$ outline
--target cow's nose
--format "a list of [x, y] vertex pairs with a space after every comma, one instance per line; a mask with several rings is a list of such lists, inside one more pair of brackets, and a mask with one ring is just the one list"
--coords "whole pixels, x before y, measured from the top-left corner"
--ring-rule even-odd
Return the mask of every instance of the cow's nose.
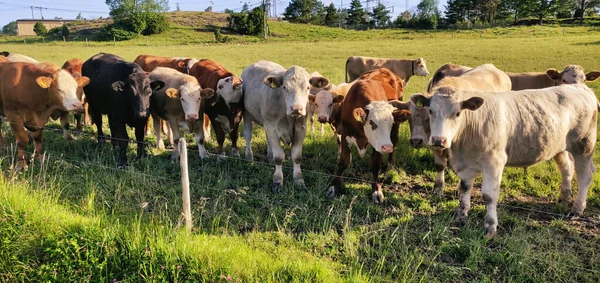
[[186, 116], [186, 120], [190, 121], [197, 120], [198, 118], [198, 114], [190, 114]]
[[381, 152], [384, 153], [391, 153], [393, 150], [393, 145], [391, 144], [386, 144], [381, 146]]
[[321, 115], [318, 117], [318, 121], [321, 123], [326, 123], [328, 120], [327, 116]]
[[303, 106], [299, 105], [293, 105], [295, 106], [291, 106], [291, 108], [292, 112], [296, 113], [296, 112], [300, 113], [304, 108]]
[[139, 114], [140, 117], [146, 117], [147, 116], [147, 112], [145, 111], [140, 111]]
[[415, 139], [410, 139], [410, 144], [412, 147], [419, 148], [423, 146], [424, 140], [420, 138], [413, 138]]
[[441, 148], [445, 147], [447, 142], [446, 138], [440, 137], [432, 137], [432, 146], [435, 147], [441, 147]]
[[83, 107], [82, 103], [80, 102], [75, 102], [77, 103], [73, 103], [72, 106], [74, 109], [79, 109]]

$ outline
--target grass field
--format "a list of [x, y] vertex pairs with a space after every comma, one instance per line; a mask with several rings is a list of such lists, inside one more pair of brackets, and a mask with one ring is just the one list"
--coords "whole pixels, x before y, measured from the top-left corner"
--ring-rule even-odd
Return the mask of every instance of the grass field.
[[[306, 135], [302, 167], [308, 189], [301, 191], [293, 186], [290, 160], [285, 162], [283, 192], [275, 195], [269, 191], [274, 167], [267, 164], [264, 130], [255, 126], [254, 148], [256, 163], [232, 159], [219, 162], [214, 158], [200, 162], [190, 135], [190, 173], [194, 228], [191, 234], [181, 228], [181, 186], [179, 182], [179, 165], [169, 162], [170, 152], [153, 149], [151, 157], [134, 162], [125, 170], [115, 169], [116, 156], [108, 144], [98, 149], [91, 126], [73, 142], [64, 142], [57, 123], [53, 122], [44, 134], [48, 160], [43, 164], [34, 163], [27, 172], [16, 176], [8, 174], [11, 155], [5, 155], [0, 186], [0, 281], [100, 282], [113, 281], [217, 281], [256, 282], [307, 281], [330, 282], [341, 281], [358, 282], [439, 281], [598, 282], [600, 278], [600, 177], [596, 173], [589, 195], [585, 219], [573, 220], [564, 217], [570, 207], [557, 205], [560, 175], [550, 161], [530, 168], [526, 176], [521, 169], [506, 169], [503, 179], [499, 212], [499, 234], [491, 240], [484, 239], [483, 218], [485, 211], [478, 188], [473, 195], [474, 204], [468, 221], [462, 225], [453, 222], [453, 213], [458, 204], [455, 174], [448, 173], [444, 198], [431, 196], [435, 174], [432, 154], [425, 150], [415, 150], [408, 146], [408, 125], [401, 126], [397, 170], [384, 172], [386, 202], [382, 205], [372, 205], [368, 181], [346, 180], [349, 193], [332, 200], [323, 196], [336, 169], [336, 144], [329, 128], [324, 136], [317, 133]], [[321, 73], [335, 83], [343, 81], [345, 59], [351, 55], [409, 58], [425, 57], [431, 73], [446, 61], [472, 66], [490, 62], [506, 72], [541, 71], [574, 63], [582, 65], [586, 70], [600, 69], [600, 58], [597, 54], [600, 33], [592, 31], [561, 35], [561, 29], [548, 30], [557, 35], [512, 37], [491, 34], [487, 37], [390, 39], [307, 42], [273, 42], [239, 45], [135, 46], [81, 46], [0, 44], [0, 49], [26, 54], [41, 60], [59, 64], [72, 57], [86, 59], [98, 52], [116, 53], [129, 60], [142, 53], [170, 56], [192, 56], [219, 61], [238, 75], [245, 66], [259, 59], [271, 60], [286, 66], [296, 64]], [[354, 154], [353, 162], [345, 176], [368, 180], [367, 160]], [[412, 77], [404, 96], [424, 90], [429, 78]], [[588, 84], [600, 94], [600, 82]], [[207, 148], [213, 153], [217, 144], [210, 142]], [[136, 151], [131, 143], [128, 156], [133, 157]], [[14, 141], [5, 122], [2, 129]], [[600, 165], [600, 155], [597, 151], [595, 163]], [[154, 137], [146, 137], [147, 142], [155, 143]]]

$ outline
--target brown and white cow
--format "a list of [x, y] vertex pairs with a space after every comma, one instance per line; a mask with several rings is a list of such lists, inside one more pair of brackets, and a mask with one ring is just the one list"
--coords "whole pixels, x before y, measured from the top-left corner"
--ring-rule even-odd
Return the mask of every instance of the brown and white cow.
[[[18, 171], [26, 167], [25, 149], [29, 141], [28, 135], [25, 129], [29, 131], [33, 139], [36, 153], [38, 158], [42, 158], [44, 151], [42, 140], [42, 129], [47, 122], [52, 112], [58, 109], [68, 111], [80, 109], [82, 105], [76, 94], [78, 88], [86, 85], [90, 82], [86, 76], [75, 80], [71, 74], [64, 70], [55, 71], [40, 67], [35, 64], [18, 62], [0, 64], [0, 116], [6, 117], [16, 138], [18, 148], [17, 167]], [[0, 132], [0, 146], [4, 147], [6, 143]]]
[[151, 72], [157, 67], [166, 67], [170, 68], [175, 69], [181, 73], [188, 74], [193, 65], [199, 61], [195, 58], [183, 57], [166, 57], [150, 55], [143, 54], [136, 57], [134, 63], [138, 64], [143, 70], [147, 72]]
[[214, 89], [216, 96], [213, 103], [207, 103], [205, 113], [208, 117], [203, 125], [204, 131], [206, 137], [210, 137], [210, 125], [211, 123], [216, 135], [218, 146], [218, 152], [221, 157], [226, 156], [223, 147], [225, 139], [227, 133], [232, 143], [231, 150], [232, 156], [239, 157], [237, 142], [239, 135], [239, 126], [242, 118], [243, 100], [242, 79], [236, 76], [219, 63], [208, 59], [203, 59], [193, 65], [190, 71], [190, 75], [194, 76], [198, 81], [202, 88], [207, 88]]
[[[60, 118], [60, 122], [63, 129], [63, 135], [66, 140], [72, 140], [73, 138], [70, 132], [69, 116], [69, 112], [60, 110], [56, 110], [51, 116], [54, 120]], [[61, 68], [65, 70], [71, 74], [75, 80], [77, 80], [82, 77], [81, 72], [83, 61], [77, 58], [73, 58], [65, 62]], [[82, 102], [84, 111], [83, 115], [86, 120], [89, 120], [87, 110], [88, 108], [83, 89], [83, 87], [78, 87], [76, 95], [78, 99]], [[76, 129], [81, 132], [83, 128], [82, 119], [82, 113], [75, 112], [74, 114], [76, 122]]]
[[429, 81], [427, 89], [427, 93], [430, 93], [433, 88], [445, 77], [456, 77], [461, 75], [474, 68], [471, 67], [456, 64], [450, 63], [446, 63], [436, 70], [436, 71], [432, 77]]
[[3, 56], [0, 56], [0, 63], [4, 63], [11, 62], [9, 59]]
[[163, 81], [165, 86], [157, 90], [153, 90], [150, 103], [151, 107], [150, 111], [154, 121], [154, 128], [159, 148], [164, 149], [164, 145], [161, 135], [161, 120], [168, 121], [173, 135], [174, 143], [174, 147], [171, 159], [174, 161], [178, 159], [179, 155], [177, 144], [179, 140], [183, 135], [179, 129], [180, 127], [187, 131], [194, 132], [201, 159], [207, 157], [207, 152], [204, 146], [204, 133], [202, 128], [205, 104], [214, 96], [214, 91], [208, 88], [202, 89], [195, 77], [181, 73], [171, 68], [157, 67], [149, 75], [150, 81]]
[[403, 89], [403, 84], [401, 79], [386, 68], [380, 68], [365, 74], [352, 86], [347, 95], [341, 109], [341, 124], [339, 130], [341, 137], [341, 152], [338, 164], [338, 169], [332, 185], [325, 193], [330, 197], [343, 193], [343, 184], [342, 177], [343, 173], [350, 163], [351, 159], [350, 146], [355, 145], [361, 157], [365, 154], [369, 145], [374, 148], [369, 163], [370, 170], [373, 175], [372, 192], [372, 198], [375, 203], [382, 203], [384, 199], [379, 176], [382, 154], [390, 154], [389, 160], [393, 167], [395, 163], [394, 149], [398, 138], [399, 124], [410, 117], [409, 104], [396, 100], [402, 97]]
[[413, 75], [422, 76], [427, 76], [430, 74], [427, 68], [425, 59], [419, 58], [415, 60], [407, 59], [396, 59], [378, 58], [358, 56], [350, 56], [346, 62], [346, 82], [350, 82], [360, 77], [365, 72], [373, 69], [386, 68], [390, 70], [398, 76], [404, 81], [404, 85], [406, 86]]
[[435, 92], [432, 97], [415, 94], [410, 98], [415, 104], [429, 107], [431, 134], [427, 144], [439, 150], [451, 149], [449, 162], [452, 168], [461, 179], [460, 194], [460, 206], [457, 210], [459, 220], [465, 219], [469, 212], [472, 183], [477, 175], [482, 174], [482, 193], [486, 206], [486, 214], [484, 224], [488, 236], [493, 236], [497, 230], [498, 221], [496, 210], [504, 167], [526, 167], [551, 159], [557, 161], [562, 177], [560, 200], [571, 201], [571, 185], [574, 173], [577, 173], [578, 194], [571, 212], [581, 216], [586, 206], [587, 193], [595, 171], [593, 161], [597, 138], [598, 101], [593, 91], [583, 84], [573, 84], [534, 90], [494, 92], [449, 89], [445, 92]]
[[23, 62], [35, 64], [41, 63], [39, 61], [28, 56], [16, 53], [9, 52], [7, 51], [2, 51], [4, 52], [0, 52], [0, 55], [5, 57], [12, 62]]
[[[314, 97], [315, 95], [321, 91], [326, 91], [336, 86], [332, 84], [328, 85], [321, 88], [319, 88], [311, 87], [310, 91], [309, 100], [307, 111], [308, 122], [310, 123], [311, 130], [311, 134], [314, 133], [314, 117], [316, 113], [316, 107], [317, 107], [314, 103], [314, 102], [310, 97]], [[312, 77], [322, 77], [322, 75], [316, 71], [312, 73], [311, 74]], [[320, 126], [320, 132], [322, 136], [324, 133], [324, 126], [322, 123]]]
[[[433, 88], [429, 94], [424, 94], [424, 96], [429, 96], [439, 92], [443, 92], [450, 88], [454, 88], [464, 90], [507, 91], [511, 89], [511, 82], [509, 77], [503, 72], [491, 64], [484, 64], [470, 70], [459, 76], [455, 77], [448, 76], [443, 78], [436, 84], [432, 86]], [[429, 111], [427, 107], [420, 107], [412, 103], [410, 104], [411, 116], [409, 122], [411, 134], [410, 141], [411, 146], [418, 148], [426, 146], [431, 133], [429, 122]], [[433, 149], [434, 159], [437, 175], [434, 184], [434, 193], [441, 194], [445, 185], [444, 171], [447, 167], [448, 150]]]
[[242, 73], [244, 96], [244, 137], [246, 141], [246, 159], [253, 160], [253, 153], [251, 146], [253, 122], [264, 127], [267, 139], [268, 159], [276, 164], [271, 190], [276, 193], [282, 189], [283, 183], [282, 165], [285, 158], [285, 151], [279, 142], [283, 141], [285, 145], [291, 145], [291, 158], [293, 162], [293, 177], [296, 185], [304, 187], [305, 185], [300, 166], [302, 155], [302, 146], [306, 133], [306, 111], [311, 86], [318, 87], [328, 85], [329, 81], [323, 77], [312, 77], [303, 67], [293, 66], [287, 69], [276, 63], [261, 60], [245, 68]]
[[595, 81], [600, 75], [600, 71], [593, 71], [586, 74], [584, 73], [584, 69], [578, 65], [567, 65], [562, 72], [559, 72], [555, 69], [549, 69], [545, 72], [513, 73], [507, 72], [506, 74], [510, 77], [512, 84], [512, 90], [538, 89], [561, 85], [562, 84], [581, 84], [587, 81]]

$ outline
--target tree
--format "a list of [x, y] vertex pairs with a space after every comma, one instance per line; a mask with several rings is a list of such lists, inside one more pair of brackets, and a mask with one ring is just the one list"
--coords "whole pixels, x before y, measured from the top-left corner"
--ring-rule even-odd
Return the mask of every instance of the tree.
[[389, 25], [391, 19], [390, 15], [389, 15], [391, 11], [387, 9], [385, 5], [380, 2], [380, 3], [373, 8], [372, 12], [369, 13], [373, 26], [379, 28], [385, 27]]
[[241, 11], [242, 13], [246, 13], [249, 12], [249, 6], [247, 2], [245, 2], [243, 6]]
[[128, 38], [132, 36], [118, 30], [147, 35], [163, 32], [168, 29], [168, 22], [165, 15], [161, 14], [169, 9], [168, 0], [105, 0], [110, 9], [110, 14], [114, 19], [114, 23], [107, 30], [112, 32], [113, 30], [117, 33], [126, 34], [120, 38]]
[[39, 21], [34, 24], [34, 32], [39, 36], [43, 36], [47, 34], [47, 29], [44, 24], [40, 21]]
[[340, 18], [337, 10], [334, 4], [332, 2], [330, 5], [325, 8], [325, 25], [331, 27], [335, 27], [339, 25], [339, 20]]
[[18, 33], [18, 29], [17, 22], [15, 21], [11, 21], [13, 22], [10, 22], [2, 28], [2, 33], [4, 34], [13, 35], [17, 35]]
[[283, 14], [285, 19], [291, 22], [304, 23], [308, 23], [321, 25], [325, 23], [325, 19], [326, 13], [324, 6], [322, 2], [318, 0], [292, 0], [288, 6]]
[[213, 12], [213, 7], [211, 6], [209, 6], [203, 11], [208, 12]]
[[70, 32], [67, 25], [66, 24], [62, 24], [64, 25], [61, 28], [61, 35], [65, 37], [66, 39], [70, 34]]
[[583, 24], [583, 19], [586, 10], [600, 6], [600, 0], [577, 0], [577, 8], [576, 15], [579, 19], [579, 24]]
[[162, 13], [168, 11], [169, 7], [168, 0], [106, 0], [106, 4], [108, 5], [110, 10], [110, 14], [116, 21], [121, 18], [125, 18], [138, 13]]
[[348, 25], [355, 27], [358, 27], [362, 25], [366, 24], [365, 13], [365, 12], [359, 0], [353, 0], [350, 4], [350, 8], [348, 10], [348, 17], [347, 21]]
[[540, 25], [542, 24], [543, 20], [544, 17], [553, 12], [553, 11], [555, 7], [555, 1], [553, 0], [534, 0], [531, 7], [532, 9], [533, 15], [535, 15], [538, 19]]
[[81, 14], [82, 13], [78, 13], [77, 17], [76, 15], [76, 20], [82, 20], [83, 18]]

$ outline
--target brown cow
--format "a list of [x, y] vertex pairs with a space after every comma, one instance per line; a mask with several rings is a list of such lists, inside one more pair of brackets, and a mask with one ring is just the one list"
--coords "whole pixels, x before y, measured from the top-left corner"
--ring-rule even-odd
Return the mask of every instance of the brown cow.
[[587, 81], [595, 81], [600, 75], [600, 71], [593, 71], [586, 74], [581, 66], [577, 65], [567, 65], [562, 72], [559, 72], [555, 69], [549, 69], [545, 72], [514, 73], [506, 72], [510, 79], [512, 84], [512, 90], [538, 89], [561, 85], [562, 84], [575, 84], [584, 83]]
[[[225, 134], [228, 133], [232, 144], [231, 152], [232, 156], [239, 157], [237, 145], [237, 140], [239, 136], [238, 128], [242, 118], [243, 100], [242, 83], [242, 79], [236, 76], [219, 63], [208, 59], [202, 59], [190, 69], [190, 75], [195, 76], [203, 89], [208, 88], [215, 90], [217, 96], [215, 103], [206, 104], [205, 114], [210, 118], [205, 120], [204, 127], [204, 137], [210, 136], [210, 125], [211, 123], [215, 132], [218, 144], [218, 151], [221, 156], [226, 156], [223, 147], [225, 139]], [[205, 122], [210, 120], [210, 123]]]
[[332, 197], [343, 192], [342, 174], [348, 166], [351, 160], [350, 151], [350, 145], [355, 144], [362, 158], [366, 152], [368, 145], [372, 145], [374, 149], [370, 158], [369, 167], [373, 175], [372, 192], [372, 198], [375, 203], [382, 203], [384, 198], [379, 177], [379, 172], [383, 153], [391, 154], [389, 160], [391, 164], [395, 165], [394, 147], [398, 139], [399, 124], [410, 117], [409, 104], [398, 101], [402, 96], [403, 90], [403, 83], [400, 78], [387, 69], [381, 68], [364, 74], [351, 88], [342, 105], [341, 118], [341, 125], [339, 129], [341, 136], [341, 152], [338, 164], [338, 170], [332, 186], [327, 190], [327, 195]]
[[4, 63], [11, 62], [9, 59], [3, 56], [0, 56], [0, 63]]
[[379, 68], [386, 68], [390, 70], [398, 76], [404, 81], [404, 85], [406, 86], [413, 75], [422, 76], [427, 76], [430, 74], [427, 68], [425, 59], [419, 58], [415, 60], [407, 59], [395, 59], [377, 58], [358, 56], [350, 56], [346, 62], [346, 83], [354, 80], [361, 76], [366, 71]]
[[[76, 80], [65, 70], [54, 71], [39, 67], [35, 64], [18, 62], [0, 64], [0, 116], [5, 116], [9, 121], [18, 146], [17, 171], [26, 167], [25, 149], [29, 141], [28, 135], [25, 129], [29, 130], [34, 141], [35, 149], [38, 158], [42, 158], [44, 150], [42, 142], [42, 129], [47, 122], [51, 113], [58, 109], [68, 111], [79, 109], [83, 106], [76, 95], [77, 88], [87, 85], [90, 80], [86, 77], [81, 77]], [[5, 146], [5, 141], [0, 132], [0, 146]]]
[[183, 73], [188, 74], [194, 64], [199, 61], [195, 58], [183, 57], [166, 57], [142, 54], [136, 57], [134, 63], [138, 64], [143, 70], [147, 72], [151, 72], [157, 67], [166, 67], [178, 70], [178, 71]]

